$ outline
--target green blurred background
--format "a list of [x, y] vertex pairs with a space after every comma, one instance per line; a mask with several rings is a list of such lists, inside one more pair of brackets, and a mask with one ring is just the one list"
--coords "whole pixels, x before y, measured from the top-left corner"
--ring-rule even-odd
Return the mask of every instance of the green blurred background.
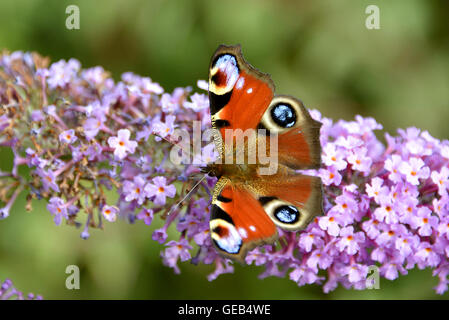
[[[244, 1], [240, 0], [218, 1], [203, 0], [187, 1], [129, 1], [1, 0], [0, 5], [0, 49], [35, 51], [50, 57], [52, 61], [76, 57], [86, 67], [101, 65], [119, 79], [121, 72], [130, 71], [150, 77], [169, 91], [178, 86], [195, 86], [197, 79], [206, 79], [210, 57], [219, 44], [241, 44], [246, 59], [262, 71], [270, 73], [277, 87], [277, 93], [291, 94], [302, 99], [307, 107], [319, 109], [326, 117], [351, 120], [356, 114], [375, 117], [390, 134], [398, 128], [415, 126], [428, 131], [437, 138], [446, 139], [449, 135], [449, 34], [449, 1], [400, 0], [394, 1], [365, 0], [323, 1]], [[415, 270], [395, 281], [381, 280], [381, 289], [361, 291], [338, 289], [326, 296], [318, 285], [299, 287], [291, 280], [274, 278], [259, 280], [257, 276], [263, 268], [237, 266], [234, 274], [224, 275], [212, 282], [207, 282], [206, 275], [212, 271], [212, 266], [194, 266], [188, 263], [181, 264], [182, 273], [178, 276], [162, 264], [158, 254], [162, 246], [151, 240], [151, 234], [160, 222], [149, 228], [141, 223], [129, 225], [122, 221], [107, 225], [105, 231], [94, 231], [86, 242], [79, 237], [80, 230], [68, 226], [55, 227], [44, 203], [35, 202], [33, 213], [24, 212], [24, 198], [16, 203], [10, 218], [0, 222], [0, 280], [10, 277], [19, 289], [39, 293], [47, 298], [138, 299], [172, 298], [263, 299], [391, 299], [449, 298], [449, 293], [439, 297], [432, 289], [437, 283], [430, 270]], [[76, 263], [81, 269], [81, 290], [65, 289], [65, 267]], [[65, 29], [65, 8], [71, 4], [79, 5], [81, 19], [80, 30]], [[365, 26], [365, 8], [372, 3], [380, 7], [380, 30], [368, 30]], [[11, 169], [11, 154], [0, 148], [0, 170]]]

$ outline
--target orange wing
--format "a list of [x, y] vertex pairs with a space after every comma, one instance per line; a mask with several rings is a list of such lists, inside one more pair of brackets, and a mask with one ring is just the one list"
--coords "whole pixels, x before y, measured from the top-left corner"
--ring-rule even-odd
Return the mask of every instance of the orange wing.
[[[278, 162], [293, 169], [304, 169], [319, 168], [321, 165], [321, 147], [319, 138], [320, 134], [321, 123], [312, 118], [300, 100], [289, 96], [276, 96], [271, 102], [264, 114], [258, 127], [266, 129], [267, 135], [277, 135], [277, 151], [269, 149], [272, 153], [277, 155]], [[270, 145], [270, 139], [267, 139], [267, 144]], [[259, 139], [264, 137], [259, 135]]]
[[255, 129], [273, 97], [274, 93], [274, 85], [269, 75], [259, 71], [246, 62], [242, 55], [240, 46], [225, 46], [221, 45], [217, 50], [213, 56], [210, 64], [209, 85], [209, 96], [212, 119], [215, 127], [219, 129], [224, 138], [224, 128], [234, 129], [238, 128], [244, 131], [249, 128]]
[[225, 177], [221, 178], [216, 186], [216, 192], [214, 196], [210, 221], [211, 236], [216, 247], [223, 256], [242, 262], [248, 251], [259, 245], [273, 243], [277, 236], [276, 225], [287, 230], [302, 230], [316, 215], [321, 215], [323, 211], [322, 198], [322, 186], [320, 178], [294, 174], [290, 171], [281, 170], [277, 175], [266, 176], [262, 179], [255, 177], [251, 180], [234, 182]]
[[[294, 169], [318, 168], [320, 164], [321, 147], [319, 140], [319, 134], [321, 123], [312, 119], [302, 102], [292, 97], [286, 96], [274, 96], [275, 87], [269, 75], [261, 72], [250, 65], [243, 57], [240, 46], [220, 46], [212, 57], [209, 78], [209, 99], [213, 126], [221, 132], [221, 141], [225, 136], [224, 129], [265, 129], [268, 135], [277, 135], [277, 146], [276, 155], [279, 163]], [[225, 141], [226, 144], [232, 144], [234, 141]], [[259, 135], [259, 139], [266, 137]], [[269, 145], [269, 138], [265, 144]], [[223, 145], [219, 143], [219, 149]]]
[[213, 200], [210, 222], [210, 228], [212, 240], [216, 247], [223, 256], [242, 262], [248, 251], [259, 245], [263, 244], [272, 243], [277, 237], [277, 231], [274, 223], [265, 212], [263, 206], [254, 195], [244, 188], [234, 185], [226, 178], [222, 178], [217, 183], [217, 187], [221, 189]]

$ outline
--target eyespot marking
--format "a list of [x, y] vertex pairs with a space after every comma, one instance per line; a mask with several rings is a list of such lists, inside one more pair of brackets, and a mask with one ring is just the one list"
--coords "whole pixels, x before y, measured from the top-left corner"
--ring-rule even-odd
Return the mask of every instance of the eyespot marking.
[[212, 77], [211, 79], [217, 87], [221, 87], [226, 86], [227, 81], [227, 77], [226, 73], [222, 72], [223, 71], [218, 70]]
[[296, 207], [289, 205], [285, 205], [279, 207], [275, 209], [274, 214], [274, 215], [280, 222], [288, 224], [292, 224], [296, 223], [299, 219], [300, 214], [298, 209]]
[[237, 230], [234, 225], [231, 224], [226, 221], [219, 219], [215, 219], [210, 221], [211, 236], [213, 241], [217, 247], [227, 253], [232, 254], [236, 254], [239, 252], [243, 242], [241, 236]]
[[[214, 90], [217, 91], [217, 89], [225, 88], [227, 91], [232, 90], [236, 82], [239, 77], [239, 70], [236, 59], [233, 55], [227, 54], [223, 54], [225, 55], [218, 56], [212, 68], [211, 73], [211, 82], [215, 86]], [[223, 94], [220, 92], [215, 92], [218, 94]]]
[[270, 114], [273, 121], [279, 126], [283, 128], [288, 128], [292, 127], [296, 124], [297, 118], [295, 110], [292, 106], [284, 102], [282, 102], [272, 107]]

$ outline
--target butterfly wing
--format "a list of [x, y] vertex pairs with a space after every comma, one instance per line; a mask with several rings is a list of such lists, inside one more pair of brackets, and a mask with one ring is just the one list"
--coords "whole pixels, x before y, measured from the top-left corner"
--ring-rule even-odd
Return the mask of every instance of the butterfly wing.
[[210, 227], [211, 237], [215, 246], [222, 255], [228, 258], [242, 262], [248, 251], [259, 245], [271, 243], [277, 238], [277, 231], [274, 223], [265, 212], [263, 206], [251, 192], [242, 186], [232, 184], [229, 179], [223, 177], [217, 182], [216, 189], [216, 194], [213, 199], [210, 221]]
[[211, 60], [209, 78], [209, 97], [212, 120], [215, 127], [219, 129], [224, 137], [223, 129], [228, 128], [233, 129], [238, 128], [244, 130], [256, 127], [274, 95], [274, 85], [269, 75], [259, 71], [246, 62], [242, 55], [240, 46], [225, 46], [221, 45], [216, 51]]
[[275, 175], [266, 175], [261, 178], [256, 178], [246, 185], [262, 205], [264, 210], [276, 225], [286, 230], [295, 231], [304, 229], [315, 216], [323, 214], [322, 191], [322, 183], [321, 178], [298, 174], [292, 170], [282, 166]]
[[267, 176], [263, 179], [255, 179], [244, 182], [232, 182], [223, 176], [216, 185], [216, 193], [213, 199], [210, 223], [211, 236], [216, 247], [223, 256], [242, 262], [248, 251], [259, 245], [273, 243], [277, 236], [276, 225], [287, 230], [300, 230], [306, 227], [313, 218], [323, 213], [322, 199], [321, 195], [322, 191], [321, 180], [316, 177], [295, 174], [291, 171], [280, 170], [278, 174]]
[[[321, 123], [313, 119], [300, 100], [289, 96], [281, 95], [283, 96], [275, 96], [264, 113], [257, 127], [265, 130], [266, 133], [265, 138], [267, 145], [270, 145], [270, 139], [266, 139], [270, 135], [277, 135], [277, 148], [269, 148], [272, 155], [280, 164], [285, 165], [293, 169], [306, 169], [319, 168], [321, 164], [321, 147], [319, 139], [320, 133]], [[263, 139], [264, 135], [259, 135], [259, 139]]]
[[[289, 96], [274, 96], [275, 87], [269, 75], [261, 72], [250, 65], [243, 57], [240, 46], [220, 46], [212, 57], [209, 76], [209, 99], [213, 126], [220, 131], [221, 136], [216, 137], [217, 146], [223, 154], [223, 137], [225, 137], [225, 129], [240, 129], [244, 131], [248, 129], [265, 129], [266, 136], [259, 136], [259, 139], [265, 138], [269, 135], [277, 135], [277, 149], [272, 156], [276, 156], [280, 164], [286, 165], [294, 169], [319, 168], [321, 149], [319, 139], [319, 132], [321, 125], [318, 121], [313, 120], [301, 101]], [[266, 146], [270, 144], [267, 138]]]

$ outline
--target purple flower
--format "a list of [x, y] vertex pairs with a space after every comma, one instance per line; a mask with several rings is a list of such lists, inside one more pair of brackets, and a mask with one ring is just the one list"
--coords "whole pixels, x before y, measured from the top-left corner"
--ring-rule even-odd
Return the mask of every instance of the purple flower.
[[154, 197], [153, 202], [157, 205], [165, 205], [166, 201], [166, 197], [172, 198], [176, 195], [176, 190], [175, 186], [171, 184], [167, 185], [166, 178], [161, 176], [153, 178], [152, 183], [148, 183], [145, 187], [145, 192], [149, 198]]
[[173, 134], [175, 126], [174, 122], [176, 117], [172, 115], [168, 115], [165, 120], [165, 122], [162, 122], [159, 120], [153, 123], [152, 128], [153, 132], [159, 136], [163, 138], [167, 137], [169, 135]]
[[117, 215], [119, 211], [119, 209], [118, 208], [114, 206], [104, 205], [102, 208], [101, 212], [104, 218], [110, 222], [112, 222], [116, 221]]
[[318, 222], [321, 229], [327, 231], [329, 235], [333, 236], [335, 237], [339, 235], [340, 231], [340, 227], [335, 216], [329, 216], [331, 215], [327, 216], [326, 216], [319, 218], [319, 222]]
[[348, 157], [347, 156], [347, 161], [351, 164], [353, 169], [361, 172], [365, 174], [366, 176], [370, 172], [372, 161], [372, 159], [367, 156], [367, 149], [365, 148], [358, 148], [356, 149], [351, 151]]
[[447, 196], [448, 194], [447, 190], [449, 189], [449, 168], [445, 166], [443, 166], [440, 172], [434, 170], [431, 174], [431, 178], [434, 183], [438, 186], [438, 192], [440, 196]]
[[413, 185], [419, 185], [419, 179], [427, 179], [430, 174], [430, 169], [426, 166], [422, 159], [418, 158], [410, 158], [408, 162], [402, 162], [399, 167], [400, 172], [406, 176], [406, 180]]
[[317, 273], [312, 270], [312, 269], [301, 266], [300, 267], [296, 267], [294, 270], [289, 273], [289, 278], [300, 286], [304, 285], [305, 284], [312, 284], [312, 283], [321, 281], [323, 278], [318, 276]]
[[385, 221], [388, 224], [393, 224], [398, 222], [399, 220], [399, 216], [396, 210], [394, 205], [391, 203], [391, 199], [387, 198], [386, 198], [382, 200], [381, 206], [375, 209], [374, 214], [375, 217], [378, 221], [383, 222]]
[[143, 220], [146, 225], [151, 225], [153, 218], [153, 210], [145, 208], [140, 211], [140, 212], [137, 216], [137, 217], [139, 220]]
[[49, 191], [50, 188], [59, 193], [60, 191], [58, 184], [56, 182], [56, 176], [54, 172], [50, 170], [46, 171], [39, 168], [36, 170], [37, 174], [41, 177], [42, 184], [45, 191]]
[[129, 202], [135, 200], [136, 200], [139, 206], [143, 204], [143, 203], [146, 199], [148, 193], [146, 190], [146, 180], [139, 175], [134, 177], [133, 182], [126, 180], [124, 183], [123, 187], [123, 191], [125, 195], [125, 200]]
[[132, 154], [134, 153], [137, 146], [137, 142], [129, 139], [131, 134], [128, 129], [120, 129], [118, 133], [117, 137], [111, 137], [108, 139], [108, 143], [111, 148], [114, 148], [114, 155], [116, 158], [121, 160], [125, 158], [129, 153]]
[[413, 253], [419, 245], [419, 237], [415, 235], [411, 235], [403, 234], [405, 235], [400, 235], [396, 238], [395, 243], [395, 247], [403, 257], [406, 257]]
[[418, 246], [416, 254], [415, 252], [415, 257], [417, 260], [419, 268], [422, 269], [426, 266], [436, 267], [440, 261], [441, 259], [439, 255], [435, 252], [431, 245], [427, 242], [423, 242]]
[[74, 129], [71, 129], [64, 131], [59, 135], [59, 139], [62, 143], [73, 144], [77, 139]]
[[384, 180], [378, 177], [374, 177], [371, 181], [371, 184], [366, 184], [366, 192], [368, 196], [374, 199], [376, 203], [381, 204], [379, 203], [384, 203], [386, 199], [388, 196], [389, 191], [387, 187], [383, 186]]
[[307, 232], [303, 233], [300, 235], [298, 245], [306, 251], [304, 252], [310, 252], [314, 245], [317, 249], [323, 247], [325, 242], [324, 240], [324, 236], [325, 236], [324, 232], [319, 229], [314, 228], [311, 232]]
[[84, 133], [87, 139], [90, 140], [96, 137], [102, 126], [102, 122], [101, 120], [94, 117], [90, 118], [88, 118], [83, 125]]
[[26, 152], [27, 157], [29, 160], [29, 165], [34, 166], [41, 168], [44, 168], [47, 164], [47, 160], [40, 158], [36, 151], [30, 148], [27, 148], [25, 152]]
[[368, 272], [368, 266], [367, 266], [360, 264], [353, 264], [343, 268], [343, 270], [342, 274], [346, 274], [348, 277], [349, 282], [354, 283], [355, 283], [366, 280]]
[[195, 93], [189, 98], [191, 98], [191, 102], [186, 102], [184, 103], [184, 107], [191, 109], [195, 112], [198, 112], [204, 109], [209, 107], [209, 99], [206, 95], [202, 94]]
[[62, 221], [62, 218], [68, 219], [67, 205], [64, 200], [58, 197], [52, 197], [47, 205], [47, 208], [54, 217], [54, 221], [56, 225], [60, 225]]
[[416, 216], [413, 216], [411, 220], [411, 224], [414, 229], [418, 229], [418, 234], [422, 236], [430, 236], [432, 233], [433, 229], [436, 229], [439, 221], [437, 217], [431, 215], [432, 211], [426, 207], [420, 207], [417, 212]]
[[335, 167], [338, 170], [342, 170], [346, 168], [347, 164], [348, 163], [344, 160], [344, 156], [343, 153], [339, 151], [340, 150], [336, 148], [335, 144], [328, 144], [323, 147], [323, 151], [324, 153], [322, 157], [323, 161], [326, 165], [330, 167], [331, 166]]
[[152, 240], [159, 242], [161, 244], [165, 242], [167, 240], [168, 236], [166, 231], [166, 227], [164, 225], [164, 227], [154, 230], [153, 234], [152, 235]]
[[90, 68], [82, 71], [81, 73], [81, 77], [85, 79], [87, 81], [94, 86], [100, 85], [104, 80], [106, 75], [104, 69], [100, 66], [95, 66], [97, 67]]
[[183, 261], [188, 261], [191, 257], [189, 250], [192, 249], [187, 240], [183, 239], [178, 242], [174, 241], [171, 241], [166, 244], [167, 248], [165, 250], [161, 255], [163, 260], [164, 264], [174, 269], [176, 273], [181, 273], [177, 265], [178, 260]]
[[354, 227], [350, 226], [342, 229], [341, 228], [340, 235], [341, 239], [338, 241], [336, 245], [340, 252], [344, 251], [350, 255], [353, 255], [357, 253], [360, 249], [360, 243], [364, 242], [365, 240], [365, 234], [362, 232], [353, 233], [353, 228]]
[[76, 75], [80, 68], [80, 64], [76, 59], [71, 59], [67, 62], [62, 60], [52, 64], [49, 70], [47, 81], [49, 88], [53, 89], [57, 87], [64, 87], [69, 84], [70, 81], [76, 77]]
[[307, 260], [307, 266], [312, 269], [316, 272], [318, 272], [318, 267], [323, 270], [325, 270], [332, 264], [333, 260], [332, 256], [328, 254], [323, 250], [317, 249], [319, 250], [314, 250]]

